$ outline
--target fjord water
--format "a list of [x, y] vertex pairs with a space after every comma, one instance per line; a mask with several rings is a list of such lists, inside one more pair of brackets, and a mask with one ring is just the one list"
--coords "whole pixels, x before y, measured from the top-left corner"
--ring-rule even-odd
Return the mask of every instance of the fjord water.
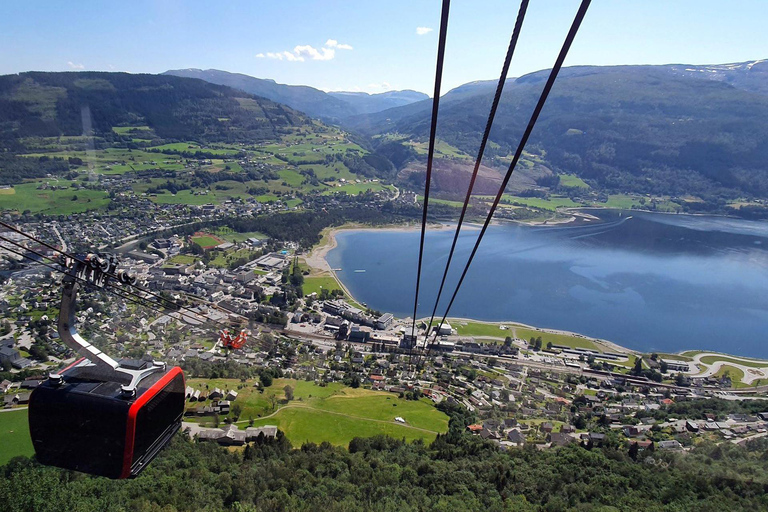
[[[725, 218], [602, 210], [588, 210], [602, 220], [577, 226], [527, 226], [507, 224], [489, 227], [449, 316], [492, 321], [514, 321], [546, 328], [560, 329], [605, 339], [636, 350], [669, 352], [691, 349], [703, 349], [768, 359], [768, 223]], [[337, 236], [338, 245], [326, 258], [355, 298], [372, 308], [401, 317], [412, 316], [419, 237], [418, 231], [367, 230], [340, 232]], [[427, 231], [418, 317], [430, 315], [453, 235], [452, 229]], [[471, 228], [461, 235], [438, 315], [442, 313], [479, 231]]]

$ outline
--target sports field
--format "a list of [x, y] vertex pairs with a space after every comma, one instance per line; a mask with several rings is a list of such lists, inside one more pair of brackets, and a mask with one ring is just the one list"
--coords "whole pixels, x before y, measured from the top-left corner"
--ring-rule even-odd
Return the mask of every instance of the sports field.
[[191, 237], [191, 241], [195, 243], [205, 249], [215, 247], [223, 243], [223, 241], [217, 237], [213, 235], [206, 233], [198, 232]]

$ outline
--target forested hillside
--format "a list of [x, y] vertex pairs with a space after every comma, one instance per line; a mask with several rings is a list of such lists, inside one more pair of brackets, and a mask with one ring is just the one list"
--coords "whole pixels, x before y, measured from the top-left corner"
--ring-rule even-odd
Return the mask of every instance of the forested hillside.
[[[576, 67], [564, 69], [555, 85], [529, 143], [529, 148], [543, 149], [545, 164], [559, 173], [574, 173], [602, 191], [699, 197], [708, 200], [741, 197], [768, 198], [768, 97], [765, 93], [767, 62], [740, 65], [707, 67], [659, 66]], [[439, 116], [438, 137], [470, 154], [477, 150], [494, 90], [494, 82], [478, 82], [460, 87], [446, 94]], [[508, 82], [496, 119], [490, 145], [486, 152], [486, 163], [513, 152], [549, 72], [541, 71]], [[350, 125], [371, 134], [392, 132], [424, 140], [430, 130], [428, 101], [352, 119]]]
[[26, 458], [17, 458], [0, 470], [0, 502], [5, 512], [77, 510], [83, 512], [124, 511], [298, 511], [321, 510], [326, 512], [383, 511], [553, 511], [614, 511], [663, 510], [708, 512], [765, 510], [768, 506], [766, 444], [761, 440], [746, 448], [729, 444], [701, 446], [687, 454], [630, 450], [625, 447], [590, 449], [573, 445], [555, 450], [539, 451], [534, 448], [501, 452], [495, 444], [453, 433], [439, 438], [430, 446], [383, 437], [352, 440], [348, 450], [325, 443], [292, 449], [284, 436], [247, 447], [244, 452], [232, 452], [212, 444], [195, 444], [179, 436], [136, 480], [114, 481], [40, 466]]
[[13, 150], [24, 149], [24, 138], [36, 137], [81, 136], [89, 125], [94, 134], [110, 140], [118, 136], [112, 129], [116, 126], [146, 125], [157, 137], [174, 140], [195, 140], [201, 142], [252, 142], [278, 138], [283, 128], [303, 125], [309, 122], [306, 116], [280, 104], [227, 87], [215, 85], [199, 80], [160, 75], [91, 72], [63, 73], [28, 72], [15, 75], [0, 76], [0, 147]]

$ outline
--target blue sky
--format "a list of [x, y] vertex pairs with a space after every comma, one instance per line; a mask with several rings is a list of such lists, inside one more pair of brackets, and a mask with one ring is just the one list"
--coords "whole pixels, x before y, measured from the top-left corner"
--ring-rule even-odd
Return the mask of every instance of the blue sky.
[[[95, 70], [157, 73], [174, 68], [215, 68], [293, 84], [304, 84], [327, 90], [361, 90], [372, 93], [392, 89], [414, 89], [432, 94], [440, 0], [339, 1], [237, 1], [132, 0], [128, 2], [7, 0], [0, 21], [0, 75], [30, 70], [56, 71]], [[765, 0], [716, 2], [712, 0], [594, 0], [565, 65], [654, 64], [674, 63], [713, 64], [768, 58], [768, 4]], [[444, 75], [444, 91], [470, 81], [497, 78], [519, 5], [516, 1], [480, 0], [453, 0]], [[577, 0], [532, 0], [510, 73], [512, 77], [550, 67], [578, 6]]]

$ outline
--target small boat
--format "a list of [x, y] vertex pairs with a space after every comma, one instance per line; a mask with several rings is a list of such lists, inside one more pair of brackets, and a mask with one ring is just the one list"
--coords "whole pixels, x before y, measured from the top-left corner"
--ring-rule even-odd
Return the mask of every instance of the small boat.
[[354, 271], [356, 273], [364, 273], [367, 271], [364, 269], [359, 269]]

